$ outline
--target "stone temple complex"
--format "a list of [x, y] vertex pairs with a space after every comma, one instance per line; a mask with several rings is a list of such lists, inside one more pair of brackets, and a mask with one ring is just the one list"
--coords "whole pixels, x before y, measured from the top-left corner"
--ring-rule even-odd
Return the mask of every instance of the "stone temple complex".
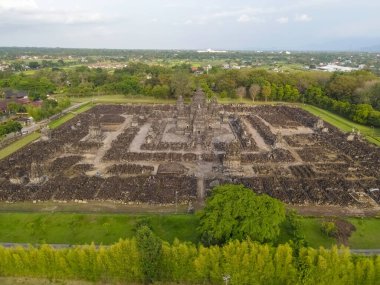
[[180, 96], [175, 104], [149, 104], [97, 105], [54, 130], [47, 130], [40, 140], [31, 144], [0, 161], [0, 201], [43, 201], [52, 200], [109, 201], [121, 203], [145, 203], [168, 204], [177, 202], [187, 204], [202, 201], [212, 187], [222, 183], [241, 183], [259, 193], [264, 193], [290, 204], [334, 204], [366, 207], [380, 204], [380, 149], [370, 145], [355, 134], [345, 134], [304, 110], [288, 105], [274, 105], [218, 104], [216, 98], [208, 99], [202, 90], [197, 89], [188, 103]]
[[206, 96], [202, 90], [198, 89], [194, 94], [190, 105], [185, 105], [182, 95], [178, 98], [176, 106], [175, 128], [173, 131], [179, 135], [185, 135], [192, 139], [199, 142], [206, 136], [211, 136], [221, 129], [222, 119], [219, 113], [218, 105], [215, 97], [208, 103], [206, 99]]

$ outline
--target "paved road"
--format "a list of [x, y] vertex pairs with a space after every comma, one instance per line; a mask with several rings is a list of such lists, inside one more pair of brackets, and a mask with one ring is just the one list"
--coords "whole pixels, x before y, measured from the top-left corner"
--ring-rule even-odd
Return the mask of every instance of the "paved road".
[[[362, 255], [380, 255], [380, 249], [350, 249], [351, 254]], [[27, 248], [31, 245], [30, 244], [24, 243], [1, 243], [0, 241], [0, 246], [2, 246], [6, 248], [19, 247]], [[47, 244], [56, 249], [61, 249], [68, 248], [76, 246], [83, 246], [81, 245], [80, 245], [60, 244]], [[33, 246], [37, 247], [41, 244], [33, 244]]]
[[352, 254], [365, 255], [380, 255], [380, 249], [350, 249], [350, 251]]

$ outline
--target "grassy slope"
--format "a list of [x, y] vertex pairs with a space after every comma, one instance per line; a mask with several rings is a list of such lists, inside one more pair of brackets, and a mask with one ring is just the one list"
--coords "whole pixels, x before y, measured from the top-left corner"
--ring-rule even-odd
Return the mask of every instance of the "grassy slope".
[[380, 145], [380, 128], [373, 128], [355, 123], [344, 118], [331, 112], [309, 105], [298, 105], [305, 110], [315, 115], [320, 117], [327, 122], [337, 127], [345, 132], [350, 132], [354, 128], [358, 130], [363, 134], [364, 134], [369, 141], [378, 145]]
[[77, 115], [90, 109], [93, 107], [93, 106], [94, 105], [89, 103], [82, 106], [72, 112], [65, 115], [60, 118], [49, 123], [49, 127], [52, 129], [54, 129], [58, 127], [76, 116]]
[[[93, 241], [97, 244], [111, 244], [122, 238], [130, 238], [134, 236], [136, 225], [141, 224], [148, 224], [161, 239], [171, 242], [177, 237], [179, 240], [197, 243], [198, 239], [196, 229], [198, 225], [198, 219], [196, 215], [176, 214], [141, 214], [137, 215], [119, 214], [86, 214], [64, 213], [0, 213], [0, 242], [33, 243], [87, 244]], [[349, 221], [356, 225], [357, 230], [350, 239], [349, 244], [352, 248], [380, 248], [380, 218], [373, 218], [357, 219], [353, 218]], [[324, 246], [329, 247], [334, 244], [335, 240], [322, 234], [320, 227], [320, 220], [316, 218], [303, 218], [301, 222], [303, 234], [309, 246], [314, 247]], [[279, 243], [284, 243], [289, 239], [289, 235], [283, 231]]]
[[0, 150], [0, 159], [2, 159], [13, 153], [18, 150], [37, 139], [40, 137], [40, 134], [35, 132], [23, 137], [15, 142], [4, 148]]

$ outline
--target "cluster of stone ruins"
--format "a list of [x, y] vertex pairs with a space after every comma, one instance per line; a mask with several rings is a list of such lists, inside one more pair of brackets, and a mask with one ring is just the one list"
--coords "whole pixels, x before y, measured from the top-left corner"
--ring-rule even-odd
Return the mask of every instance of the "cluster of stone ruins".
[[292, 204], [330, 204], [368, 206], [380, 204], [380, 150], [363, 141], [357, 133], [344, 134], [332, 126], [298, 108], [282, 105], [219, 105], [214, 97], [210, 101], [201, 90], [196, 90], [189, 105], [180, 96], [176, 105], [98, 105], [76, 117], [55, 130], [42, 129], [40, 140], [20, 150], [0, 162], [0, 201], [70, 201], [109, 200], [124, 203], [151, 203], [170, 204], [177, 199], [181, 204], [202, 200], [213, 186], [227, 182], [244, 184], [259, 193], [264, 193]]

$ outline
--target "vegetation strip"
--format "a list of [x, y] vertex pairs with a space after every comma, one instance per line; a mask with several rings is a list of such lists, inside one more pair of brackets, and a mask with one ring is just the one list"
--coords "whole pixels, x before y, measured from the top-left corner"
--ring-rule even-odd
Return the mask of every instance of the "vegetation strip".
[[268, 244], [260, 244], [250, 241], [232, 241], [222, 246], [213, 246], [209, 247], [199, 246], [189, 243], [182, 243], [177, 240], [170, 244], [161, 241], [146, 228], [134, 239], [121, 240], [110, 247], [82, 246], [72, 248], [56, 250], [47, 245], [36, 248], [6, 248], [0, 247], [1, 276], [20, 276], [55, 279], [67, 279], [86, 280], [96, 282], [134, 282], [147, 284], [159, 281], [164, 282], [173, 282], [189, 284], [221, 284], [227, 275], [230, 284], [366, 284], [376, 284], [378, 275], [380, 271], [380, 256], [370, 257], [351, 255], [348, 249], [334, 247], [330, 250], [291, 246], [286, 244], [275, 247]]
[[299, 105], [301, 108], [315, 115], [320, 117], [327, 122], [335, 126], [345, 132], [350, 132], [353, 128], [360, 131], [361, 133], [365, 135], [366, 139], [375, 144], [380, 146], [380, 128], [373, 128], [366, 126], [360, 125], [346, 119], [328, 111], [319, 108], [311, 105], [307, 105], [303, 104], [304, 105]]
[[[200, 220], [196, 215], [176, 214], [106, 214], [48, 213], [0, 213], [0, 242], [30, 243], [73, 244], [88, 244], [92, 242], [108, 245], [116, 242], [121, 238], [131, 238], [135, 236], [135, 228], [140, 224], [148, 224], [161, 239], [172, 243], [176, 237], [182, 241], [199, 242], [199, 237], [196, 231]], [[356, 249], [373, 249], [380, 248], [380, 244], [377, 238], [377, 234], [380, 230], [380, 218], [344, 218], [356, 227], [349, 240], [348, 245]], [[322, 218], [311, 218], [301, 217], [300, 222], [300, 230], [309, 246], [317, 248], [321, 246], [328, 248], [337, 243], [335, 239], [324, 234], [321, 229]], [[291, 238], [284, 223], [277, 243], [285, 243]]]
[[8, 156], [27, 145], [32, 142], [36, 140], [40, 137], [40, 134], [36, 132], [35, 132], [23, 137], [15, 142], [4, 148], [0, 150], [0, 159], [2, 159]]

